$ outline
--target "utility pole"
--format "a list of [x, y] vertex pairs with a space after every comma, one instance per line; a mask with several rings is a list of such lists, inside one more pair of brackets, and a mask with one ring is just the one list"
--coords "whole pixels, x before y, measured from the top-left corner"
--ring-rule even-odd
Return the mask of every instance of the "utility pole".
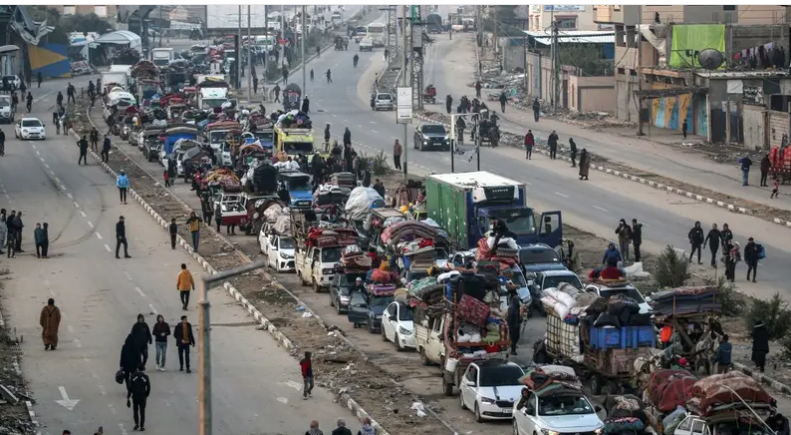
[[[642, 37], [639, 28], [635, 25], [635, 30], [637, 34], [637, 60], [636, 64], [638, 84], [638, 90], [640, 91], [640, 95], [638, 98], [638, 129], [637, 136], [645, 136], [644, 130], [643, 111], [644, 99], [642, 95], [643, 85], [643, 78], [641, 70], [642, 48]], [[626, 45], [628, 49], [630, 42], [628, 36], [628, 32], [625, 31]], [[730, 114], [728, 113], [726, 120], [730, 120]], [[617, 65], [615, 65], [616, 69]]]
[[[286, 36], [285, 31], [286, 29], [285, 22], [284, 5], [281, 4], [280, 8], [281, 28], [280, 34], [281, 34], [283, 41], [286, 41]], [[281, 51], [281, 57], [280, 55], [281, 63], [282, 67], [286, 65], [285, 50], [285, 44], [282, 44], [280, 49]], [[288, 84], [284, 80], [284, 86]]]
[[[268, 76], [267, 72], [268, 72], [269, 61], [271, 53], [268, 47], [265, 52], [264, 59], [263, 72], [261, 84], [262, 96], [262, 101], [265, 102], [267, 101], [267, 91], [268, 89], [265, 82]], [[265, 41], [269, 41], [269, 30], [268, 11], [268, 7], [266, 3], [264, 5], [264, 33]], [[273, 43], [273, 50], [275, 46]]]
[[301, 44], [302, 82], [302, 87], [303, 95], [307, 97], [306, 80], [306, 74], [305, 53], [306, 29], [306, 6], [302, 4], [301, 19]]
[[247, 95], [248, 105], [252, 100], [252, 74], [253, 70], [252, 66], [253, 60], [252, 56], [251, 29], [251, 6], [248, 4], [247, 9], [248, 18], [247, 23], [248, 49], [248, 62], [250, 65], [250, 73], [248, 74], [247, 87]]
[[241, 25], [242, 21], [242, 7], [240, 4], [238, 7], [238, 32], [237, 37], [238, 43], [236, 47], [236, 57], [235, 61], [236, 65], [236, 88], [241, 90], [241, 78], [242, 64], [241, 59], [242, 37], [242, 29]]
[[[404, 64], [401, 72], [402, 82], [402, 87], [407, 87], [407, 77], [406, 70], [409, 57], [408, 55], [407, 24], [406, 15], [407, 7], [405, 4], [402, 9], [402, 24], [403, 46], [403, 54]], [[402, 149], [404, 153], [404, 158], [402, 163], [403, 167], [404, 179], [406, 181], [408, 177], [408, 152], [407, 139], [408, 132], [407, 125], [403, 123], [403, 134]]]
[[553, 113], [556, 113], [559, 105], [560, 87], [560, 56], [558, 44], [558, 28], [557, 21], [553, 20], [552, 23], [552, 51], [553, 73], [553, 87], [552, 91], [553, 109]]

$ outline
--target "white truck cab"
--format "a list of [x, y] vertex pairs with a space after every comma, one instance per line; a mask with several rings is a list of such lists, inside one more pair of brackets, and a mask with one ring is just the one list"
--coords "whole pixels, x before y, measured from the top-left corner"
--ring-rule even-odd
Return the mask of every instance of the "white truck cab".
[[445, 358], [445, 346], [442, 338], [442, 334], [444, 330], [444, 324], [445, 316], [434, 318], [425, 317], [421, 322], [414, 321], [415, 345], [424, 365], [437, 364], [442, 364]]
[[328, 289], [335, 275], [335, 267], [340, 263], [341, 253], [343, 248], [339, 246], [329, 247], [316, 247], [312, 246], [307, 248], [297, 249], [295, 254], [296, 272], [300, 279], [303, 285], [312, 285], [316, 292]]

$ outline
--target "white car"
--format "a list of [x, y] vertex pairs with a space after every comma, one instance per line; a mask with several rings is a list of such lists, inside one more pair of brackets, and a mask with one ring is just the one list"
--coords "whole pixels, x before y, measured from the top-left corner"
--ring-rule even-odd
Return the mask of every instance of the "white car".
[[10, 124], [14, 122], [15, 114], [15, 109], [12, 105], [11, 97], [4, 95], [0, 97], [0, 122], [6, 122]]
[[365, 37], [360, 40], [359, 47], [359, 51], [373, 51], [373, 47], [374, 47], [372, 38]]
[[295, 271], [295, 260], [294, 262], [295, 247], [293, 238], [276, 234], [267, 235], [262, 231], [259, 236], [259, 245], [267, 257], [268, 266], [273, 268], [278, 272], [291, 272]]
[[408, 348], [416, 349], [416, 345], [414, 331], [413, 314], [412, 309], [403, 302], [399, 301], [395, 301], [390, 303], [382, 315], [381, 325], [382, 336], [385, 341], [392, 341], [397, 347], [400, 352]]
[[648, 302], [642, 295], [639, 290], [629, 283], [622, 284], [607, 285], [597, 284], [590, 284], [585, 287], [584, 292], [593, 292], [604, 298], [609, 298], [616, 295], [623, 295], [628, 297], [637, 302], [640, 308], [639, 314], [647, 314], [652, 313], [652, 308]]
[[541, 434], [545, 435], [568, 434], [582, 434], [599, 435], [603, 433], [604, 425], [596, 413], [602, 408], [592, 405], [582, 392], [559, 395], [549, 393], [539, 397], [530, 391], [526, 405], [518, 410], [514, 405], [513, 414], [513, 435], [530, 435]]
[[515, 363], [499, 359], [494, 359], [471, 363], [467, 368], [463, 376], [460, 388], [460, 405], [462, 409], [469, 409], [473, 411], [476, 421], [481, 422], [485, 420], [508, 420], [512, 418], [514, 403], [518, 401], [524, 385], [519, 382], [519, 378], [524, 376], [524, 371]]
[[46, 139], [46, 134], [44, 124], [39, 119], [30, 117], [24, 117], [15, 124], [15, 137], [24, 140], [29, 140], [33, 139], [38, 140], [42, 140]]

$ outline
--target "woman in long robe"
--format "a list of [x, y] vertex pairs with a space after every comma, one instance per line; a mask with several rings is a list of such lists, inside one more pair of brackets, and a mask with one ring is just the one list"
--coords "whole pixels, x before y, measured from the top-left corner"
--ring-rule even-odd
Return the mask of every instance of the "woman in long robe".
[[61, 314], [59, 308], [55, 306], [54, 299], [50, 298], [47, 305], [42, 310], [40, 316], [40, 324], [42, 328], [42, 338], [45, 346], [45, 350], [55, 350], [58, 344], [58, 331], [61, 319]]

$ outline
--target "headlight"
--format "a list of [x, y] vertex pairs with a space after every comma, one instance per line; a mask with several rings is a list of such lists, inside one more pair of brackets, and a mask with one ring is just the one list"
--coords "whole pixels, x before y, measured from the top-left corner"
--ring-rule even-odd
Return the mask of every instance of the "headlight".
[[544, 435], [559, 435], [559, 432], [546, 429], [541, 429], [541, 433]]
[[29, 131], [28, 129], [24, 129], [23, 128], [22, 133], [28, 133]]
[[334, 274], [334, 269], [323, 269], [322, 272], [323, 274], [328, 275]]
[[429, 143], [429, 141], [424, 141], [424, 143], [423, 141], [424, 145], [428, 145]]
[[[482, 397], [481, 400], [483, 403], [494, 404], [495, 402], [495, 400], [490, 398]], [[550, 435], [559, 435], [556, 433], [552, 434], [549, 434]], [[542, 428], [542, 432], [544, 431]], [[547, 434], [545, 434], [545, 435], [549, 435]]]
[[446, 141], [449, 140], [449, 136], [445, 135], [447, 136], [444, 136], [444, 140]]
[[599, 428], [598, 428], [593, 431], [594, 433], [594, 434], [598, 435], [602, 433], [604, 429], [605, 428], [601, 427]]
[[407, 336], [412, 334], [412, 331], [407, 329], [403, 327], [399, 327], [399, 334], [403, 335], [407, 335]]

